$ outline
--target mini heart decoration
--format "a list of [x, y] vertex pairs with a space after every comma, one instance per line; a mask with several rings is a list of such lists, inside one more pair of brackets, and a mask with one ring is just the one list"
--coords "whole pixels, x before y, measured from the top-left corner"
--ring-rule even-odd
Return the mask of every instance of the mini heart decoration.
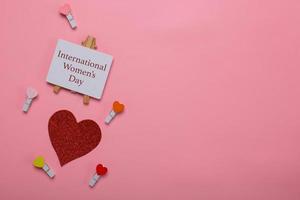
[[59, 12], [60, 14], [65, 15], [66, 15], [71, 12], [71, 8], [69, 4], [64, 4], [61, 8], [60, 6]]
[[53, 147], [58, 157], [61, 167], [69, 162], [87, 154], [93, 150], [100, 143], [101, 137], [101, 130], [97, 123], [91, 120], [85, 120], [78, 122], [74, 116], [71, 111], [65, 110], [61, 110], [54, 113], [49, 120], [48, 125], [49, 136]]
[[44, 158], [40, 156], [39, 156], [33, 161], [33, 165], [38, 168], [42, 168], [44, 165]]
[[113, 104], [113, 109], [116, 113], [120, 113], [123, 112], [123, 111], [125, 107], [125, 106], [117, 101], [116, 100]]
[[106, 167], [102, 167], [104, 166], [100, 164], [98, 164], [96, 168], [96, 172], [97, 174], [102, 176], [106, 174], [107, 172], [108, 171]]

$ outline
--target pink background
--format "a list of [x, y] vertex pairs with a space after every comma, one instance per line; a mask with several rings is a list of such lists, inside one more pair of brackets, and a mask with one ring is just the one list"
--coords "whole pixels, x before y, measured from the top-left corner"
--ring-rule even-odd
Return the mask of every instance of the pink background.
[[[1, 38], [0, 59], [1, 64], [0, 163], [0, 199], [33, 199], [132, 200], [164, 200], [168, 199], [207, 200], [300, 200], [300, 91], [299, 76], [300, 70], [299, 49], [300, 0], [153, 0], [149, 1], [133, 0], [86, 0], [70, 2], [79, 29], [73, 31], [66, 20], [58, 14], [58, 9], [65, 1], [55, 0], [40, 1], [36, 0], [1, 0], [0, 12]], [[45, 80], [57, 39], [61, 38], [78, 44], [89, 34], [96, 37], [99, 50], [112, 54], [115, 59], [102, 101], [92, 100], [89, 106], [82, 105], [82, 97], [63, 90], [56, 96]], [[96, 121], [102, 129], [103, 137], [99, 146], [87, 155], [61, 167], [49, 139], [47, 127], [49, 117], [58, 109], [69, 109], [80, 120], [88, 118]], [[103, 120], [110, 110], [113, 100], [120, 100], [126, 104], [126, 112], [115, 119], [110, 126], [104, 125]], [[34, 168], [31, 164], [36, 155], [43, 155], [50, 166], [56, 173], [55, 179], [51, 180], [41, 171]], [[109, 174], [91, 190], [87, 183], [95, 171], [95, 165], [100, 162], [109, 167]], [[39, 97], [33, 104], [28, 114], [23, 114], [21, 109], [25, 98], [25, 91], [28, 86], [34, 86], [39, 92]]]

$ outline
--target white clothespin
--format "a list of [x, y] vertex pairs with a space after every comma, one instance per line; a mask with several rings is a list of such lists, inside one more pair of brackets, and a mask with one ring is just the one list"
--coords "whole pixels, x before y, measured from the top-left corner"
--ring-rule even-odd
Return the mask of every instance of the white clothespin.
[[107, 173], [107, 169], [105, 166], [104, 168], [102, 164], [98, 164], [96, 168], [96, 172], [92, 178], [90, 179], [89, 184], [90, 187], [94, 187], [100, 178], [100, 177], [105, 175]]
[[91, 179], [90, 178], [89, 185], [90, 187], [94, 187], [95, 185], [98, 181], [100, 177], [97, 173], [95, 174], [94, 175]]
[[71, 8], [69, 4], [64, 4], [59, 10], [60, 14], [66, 16], [66, 17], [69, 22], [69, 25], [70, 23], [72, 29], [75, 29], [77, 26], [77, 24], [71, 12]]
[[113, 108], [109, 114], [105, 119], [105, 123], [108, 124], [109, 124], [114, 117], [118, 114], [124, 111], [125, 106], [117, 101], [116, 100], [113, 104]]
[[27, 88], [27, 89], [26, 93], [27, 97], [24, 103], [23, 108], [23, 112], [28, 112], [29, 109], [33, 99], [36, 97], [37, 97], [38, 93], [35, 89], [31, 88]]
[[44, 170], [50, 178], [54, 178], [55, 174], [54, 173], [44, 161], [44, 158], [41, 156], [37, 157], [33, 162], [33, 165], [38, 168], [40, 168]]

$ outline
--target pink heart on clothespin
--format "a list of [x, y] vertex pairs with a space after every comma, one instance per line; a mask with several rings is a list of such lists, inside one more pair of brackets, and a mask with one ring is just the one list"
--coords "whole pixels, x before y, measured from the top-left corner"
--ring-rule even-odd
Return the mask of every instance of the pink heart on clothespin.
[[64, 4], [61, 8], [60, 6], [59, 13], [66, 16], [67, 15], [71, 12], [71, 8], [69, 4]]

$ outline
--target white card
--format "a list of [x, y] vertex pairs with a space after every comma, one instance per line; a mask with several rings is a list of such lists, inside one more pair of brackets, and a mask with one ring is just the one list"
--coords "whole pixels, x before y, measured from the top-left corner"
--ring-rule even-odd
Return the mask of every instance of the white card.
[[58, 86], [72, 90], [85, 95], [99, 99], [102, 97], [103, 92], [105, 85], [111, 66], [113, 58], [111, 55], [105, 54], [83, 46], [62, 40], [58, 40], [57, 44], [52, 60], [50, 68], [48, 74], [47, 78], [47, 82], [51, 83]]

